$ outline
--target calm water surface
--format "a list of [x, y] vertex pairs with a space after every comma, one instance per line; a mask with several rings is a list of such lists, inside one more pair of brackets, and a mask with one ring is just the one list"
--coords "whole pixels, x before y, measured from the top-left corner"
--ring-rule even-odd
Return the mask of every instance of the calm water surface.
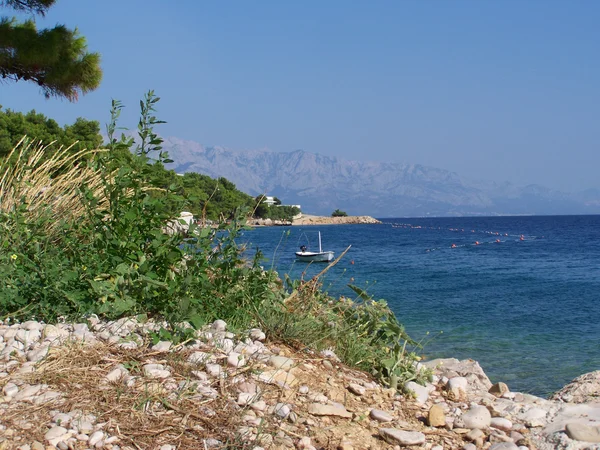
[[355, 296], [346, 284], [352, 283], [368, 290], [375, 299], [385, 298], [413, 339], [427, 342], [423, 351], [427, 358], [446, 357], [477, 359], [492, 381], [505, 381], [512, 390], [546, 395], [558, 389], [580, 374], [600, 368], [600, 216], [540, 216], [532, 217], [403, 219], [383, 219], [382, 225], [334, 225], [314, 227], [262, 228], [245, 232], [241, 240], [261, 249], [267, 259], [263, 264], [293, 277], [312, 276], [325, 266], [295, 262], [294, 253], [302, 243], [317, 248], [317, 230], [321, 231], [324, 250], [333, 250], [338, 256], [348, 245], [352, 246], [343, 260], [332, 269], [325, 280], [324, 288], [333, 295]]

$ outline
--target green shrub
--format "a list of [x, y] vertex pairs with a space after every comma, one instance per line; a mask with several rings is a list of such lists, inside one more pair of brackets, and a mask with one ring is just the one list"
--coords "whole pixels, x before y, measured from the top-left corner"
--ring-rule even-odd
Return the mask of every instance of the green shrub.
[[[3, 207], [0, 211], [0, 310], [3, 317], [44, 320], [50, 322], [63, 318], [76, 320], [93, 313], [107, 319], [141, 314], [165, 320], [170, 324], [159, 334], [176, 340], [185, 338], [190, 331], [179, 324], [188, 322], [195, 328], [218, 318], [226, 320], [232, 329], [243, 330], [258, 325], [273, 339], [278, 339], [302, 349], [331, 349], [346, 363], [369, 371], [393, 388], [411, 378], [422, 382], [423, 374], [416, 369], [416, 354], [407, 350], [407, 345], [414, 345], [384, 301], [375, 301], [358, 288], [352, 287], [358, 296], [356, 301], [330, 298], [320, 290], [318, 277], [307, 283], [289, 280], [285, 287], [275, 272], [262, 270], [260, 251], [249, 261], [245, 260], [236, 241], [248, 210], [238, 209], [232, 220], [216, 229], [191, 226], [187, 233], [165, 233], [165, 225], [190, 203], [174, 186], [153, 186], [156, 164], [167, 164], [168, 158], [153, 127], [161, 122], [154, 118], [154, 109], [158, 99], [150, 91], [142, 103], [142, 113], [138, 128], [139, 144], [126, 136], [114, 137], [122, 104], [113, 101], [108, 131], [108, 150], [70, 166], [68, 161], [57, 161], [58, 167], [46, 167], [55, 177], [36, 184], [31, 182], [35, 169], [18, 172], [19, 176], [8, 176], [13, 169], [5, 164], [0, 171]], [[73, 170], [90, 175], [79, 183], [59, 182], [62, 175]], [[78, 209], [78, 215], [65, 214], [63, 200], [67, 192]], [[52, 195], [44, 195], [46, 182], [53, 185]]]
[[336, 209], [331, 215], [333, 217], [346, 217], [349, 215], [344, 211], [339, 210], [341, 209]]

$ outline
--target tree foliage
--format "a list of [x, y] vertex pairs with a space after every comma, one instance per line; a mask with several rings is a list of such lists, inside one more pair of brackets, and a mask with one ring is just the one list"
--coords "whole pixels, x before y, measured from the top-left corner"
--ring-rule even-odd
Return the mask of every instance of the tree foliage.
[[278, 220], [292, 221], [293, 217], [297, 215], [301, 212], [299, 208], [294, 206], [282, 205], [281, 200], [274, 196], [275, 203], [271, 206], [265, 203], [266, 196], [262, 194], [254, 198], [254, 216], [258, 218]]
[[346, 212], [339, 209], [337, 209], [330, 215], [333, 217], [345, 217], [349, 215]]
[[[48, 98], [53, 96], [65, 98], [75, 102], [79, 96], [95, 89], [99, 86], [102, 76], [99, 53], [88, 53], [85, 37], [79, 35], [77, 30], [71, 30], [63, 25], [57, 25], [53, 28], [38, 30], [35, 21], [31, 19], [21, 22], [9, 17], [0, 17], [0, 77], [12, 81], [31, 81], [40, 86], [44, 95]], [[22, 11], [43, 15], [54, 4], [56, 0], [4, 0], [0, 5]]]
[[4, 111], [0, 108], [0, 158], [6, 156], [14, 147], [24, 135], [36, 140], [41, 140], [45, 145], [55, 142], [54, 148], [67, 147], [78, 141], [80, 142], [73, 147], [73, 151], [84, 149], [98, 149], [102, 142], [99, 122], [78, 118], [73, 124], [62, 127], [53, 119], [48, 118], [44, 115], [33, 110], [25, 114], [8, 109]]

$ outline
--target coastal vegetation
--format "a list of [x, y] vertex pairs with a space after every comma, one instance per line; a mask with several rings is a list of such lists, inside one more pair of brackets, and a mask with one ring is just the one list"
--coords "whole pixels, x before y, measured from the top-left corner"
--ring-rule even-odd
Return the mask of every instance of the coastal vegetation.
[[[417, 356], [408, 349], [416, 346], [383, 300], [376, 301], [356, 287], [356, 299], [327, 297], [320, 289], [318, 276], [309, 281], [281, 279], [276, 272], [262, 270], [260, 251], [249, 261], [236, 241], [250, 208], [236, 207], [231, 212], [231, 220], [221, 222], [218, 228], [202, 228], [192, 223], [188, 234], [165, 233], [165, 225], [191, 204], [192, 195], [180, 190], [180, 184], [166, 181], [187, 180], [164, 169], [169, 160], [154, 129], [159, 122], [154, 116], [157, 97], [150, 91], [143, 100], [137, 138], [116, 135], [122, 104], [113, 101], [106, 149], [71, 152], [70, 148], [54, 151], [52, 158], [43, 158], [50, 148], [24, 138], [2, 162], [0, 173], [0, 307], [2, 317], [23, 320], [33, 318], [50, 322], [82, 318], [94, 314], [106, 319], [134, 316], [165, 320], [165, 325], [157, 335], [176, 341], [188, 340], [202, 325], [218, 319], [226, 320], [234, 330], [246, 330], [257, 325], [271, 338], [289, 343], [301, 349], [331, 350], [346, 363], [372, 372], [388, 385], [396, 387], [399, 382], [423, 377], [416, 365]], [[221, 185], [233, 189], [221, 180], [205, 201], [205, 212]]]
[[301, 211], [297, 206], [283, 205], [280, 199], [274, 197], [274, 205], [269, 205], [265, 203], [266, 196], [262, 194], [255, 198], [255, 204], [253, 213], [254, 217], [264, 219], [281, 220], [291, 222], [295, 216], [297, 216]]
[[346, 212], [339, 209], [337, 209], [330, 215], [333, 217], [347, 217], [348, 215]]

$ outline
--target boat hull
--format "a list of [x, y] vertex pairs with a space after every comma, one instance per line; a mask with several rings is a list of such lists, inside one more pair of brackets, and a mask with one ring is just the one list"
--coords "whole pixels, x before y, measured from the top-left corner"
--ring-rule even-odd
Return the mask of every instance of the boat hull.
[[331, 262], [334, 258], [334, 251], [316, 252], [306, 252], [297, 252], [295, 253], [297, 261], [310, 262]]

